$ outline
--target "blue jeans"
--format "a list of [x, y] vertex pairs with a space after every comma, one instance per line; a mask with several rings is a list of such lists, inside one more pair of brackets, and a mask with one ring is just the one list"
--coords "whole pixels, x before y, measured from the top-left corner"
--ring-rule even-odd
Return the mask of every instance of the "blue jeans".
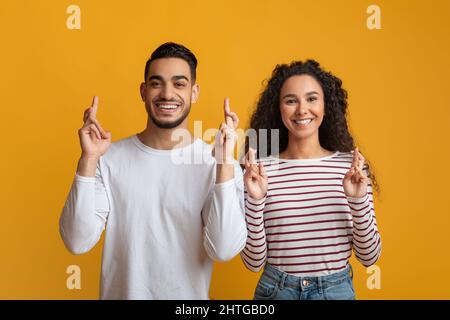
[[350, 264], [343, 270], [330, 275], [317, 277], [299, 277], [283, 272], [268, 264], [265, 265], [264, 271], [258, 283], [254, 296], [254, 300], [355, 300], [355, 293], [352, 280], [353, 278], [353, 271]]

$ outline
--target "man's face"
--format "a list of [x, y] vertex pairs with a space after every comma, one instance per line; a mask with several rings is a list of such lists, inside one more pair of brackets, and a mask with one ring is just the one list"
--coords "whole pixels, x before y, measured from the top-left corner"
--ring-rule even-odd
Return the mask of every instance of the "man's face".
[[190, 68], [188, 64], [185, 60], [178, 58], [161, 58], [155, 60], [151, 63], [147, 77], [146, 82], [141, 84], [141, 97], [145, 103], [147, 112], [151, 120], [157, 127], [169, 129], [177, 127], [185, 121], [190, 111], [191, 103], [195, 103], [197, 99], [199, 91], [198, 85], [192, 83]]

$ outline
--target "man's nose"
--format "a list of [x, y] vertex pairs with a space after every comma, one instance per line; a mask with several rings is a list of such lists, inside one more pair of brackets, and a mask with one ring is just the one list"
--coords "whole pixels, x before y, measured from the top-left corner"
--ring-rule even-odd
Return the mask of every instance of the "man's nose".
[[165, 85], [162, 89], [160, 93], [160, 97], [165, 100], [172, 100], [174, 96], [173, 91], [173, 89], [171, 85]]

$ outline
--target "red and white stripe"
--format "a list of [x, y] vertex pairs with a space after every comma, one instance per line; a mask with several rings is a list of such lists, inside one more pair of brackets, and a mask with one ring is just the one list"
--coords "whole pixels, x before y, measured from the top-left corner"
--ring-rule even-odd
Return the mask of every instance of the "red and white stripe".
[[[346, 196], [343, 189], [342, 180], [352, 163], [352, 153], [337, 152], [332, 156], [314, 160], [281, 160], [271, 157], [261, 160], [265, 167], [268, 177], [268, 192], [266, 198], [258, 200], [252, 199], [246, 192], [245, 211], [248, 233], [247, 243], [241, 255], [246, 266], [253, 271], [259, 271], [266, 262], [287, 273], [299, 276], [320, 276], [334, 273], [346, 267], [353, 250], [357, 259], [365, 266], [370, 266], [376, 262], [381, 252], [381, 239], [377, 227], [373, 203], [372, 187], [370, 183], [367, 195], [361, 198], [351, 198]], [[363, 169], [367, 172], [367, 167]]]

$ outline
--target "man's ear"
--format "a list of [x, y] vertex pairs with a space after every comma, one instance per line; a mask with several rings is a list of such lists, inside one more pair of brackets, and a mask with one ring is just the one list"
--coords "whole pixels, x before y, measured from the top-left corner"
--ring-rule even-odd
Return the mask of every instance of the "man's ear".
[[146, 91], [146, 85], [143, 81], [143, 83], [141, 83], [140, 88], [140, 93], [142, 101], [146, 102], [145, 101]]
[[192, 104], [197, 102], [200, 92], [200, 88], [198, 84], [194, 84], [192, 88], [191, 98], [191, 102]]

